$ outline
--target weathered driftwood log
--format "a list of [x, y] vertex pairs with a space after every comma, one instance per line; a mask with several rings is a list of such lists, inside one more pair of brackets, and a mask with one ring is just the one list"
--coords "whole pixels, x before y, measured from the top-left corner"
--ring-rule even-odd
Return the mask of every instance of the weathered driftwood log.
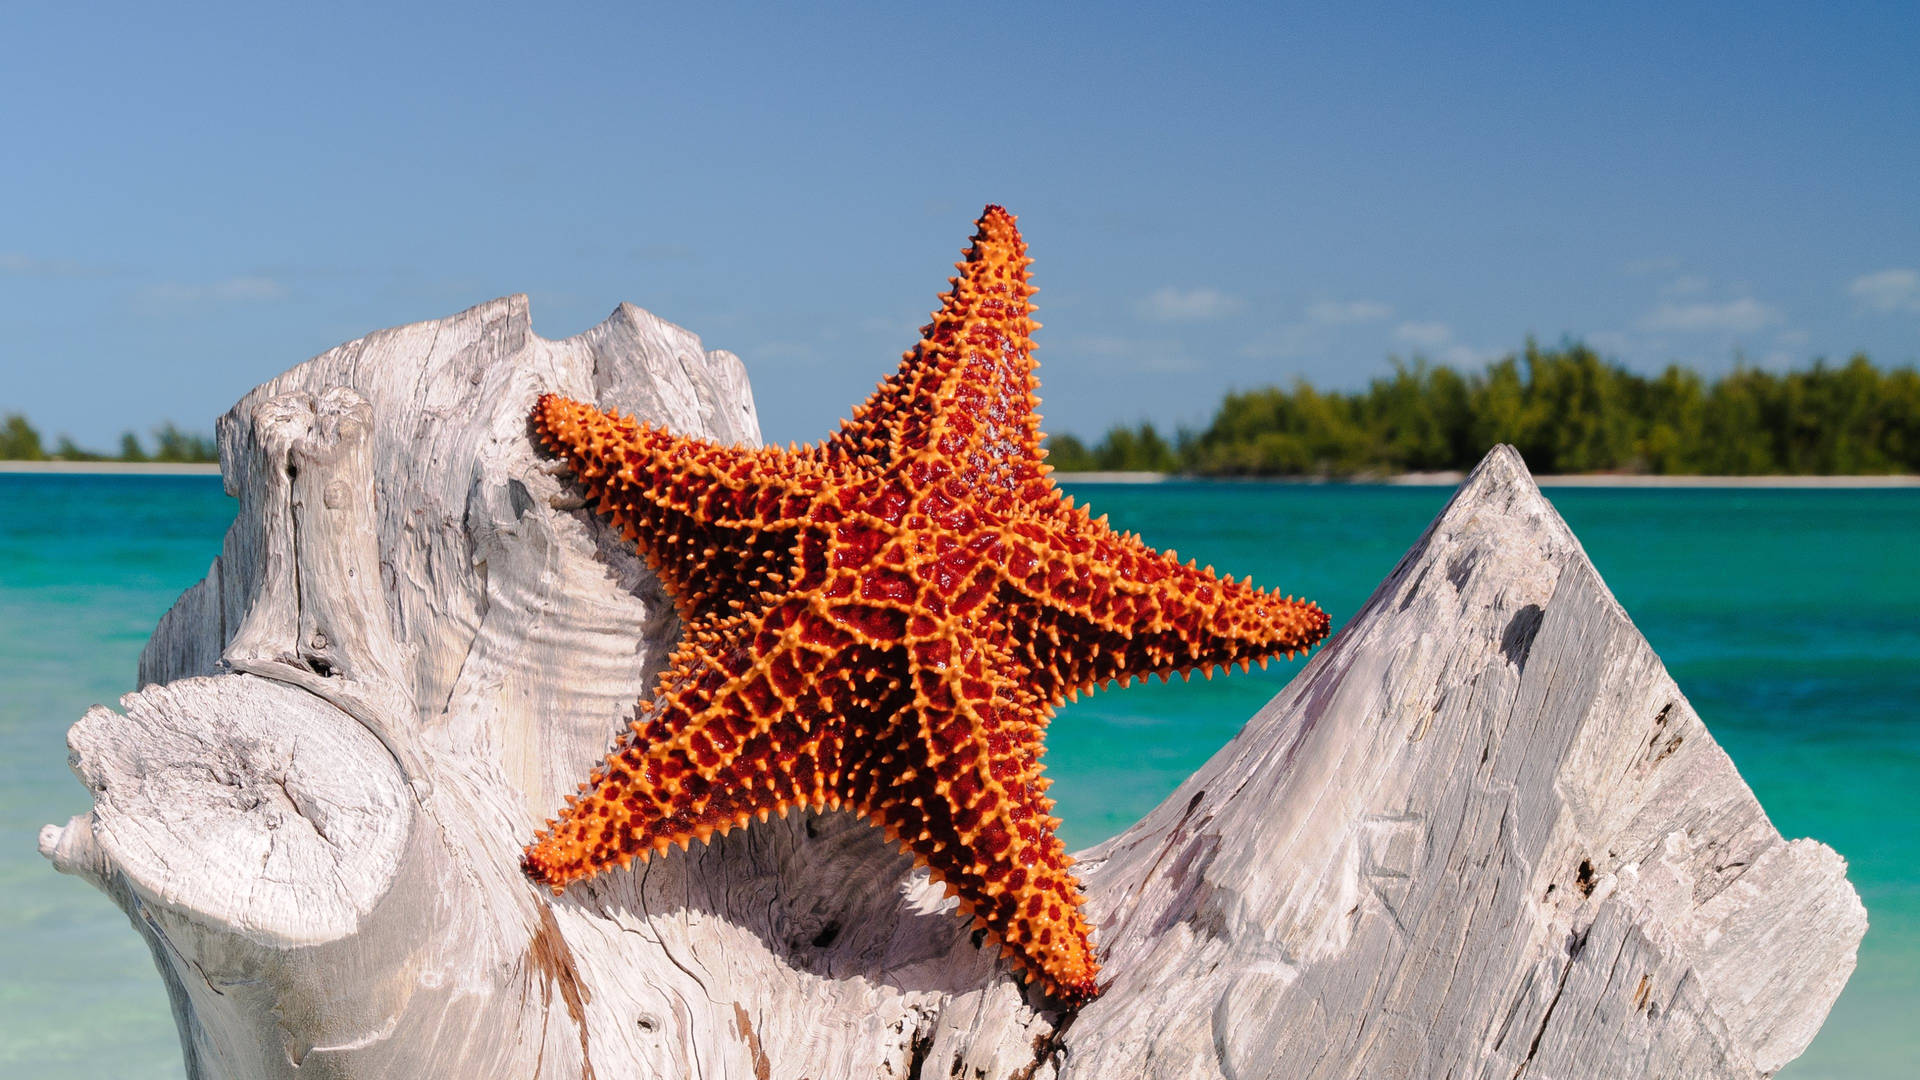
[[1367, 605], [1234, 740], [1152, 814], [1081, 861], [1109, 988], [1074, 1017], [1046, 1009], [984, 950], [920, 873], [865, 822], [834, 813], [780, 818], [548, 897], [519, 874], [519, 847], [607, 749], [678, 630], [670, 606], [629, 549], [593, 518], [532, 449], [525, 420], [536, 393], [552, 389], [722, 440], [756, 440], [757, 423], [739, 361], [630, 306], [577, 339], [539, 339], [519, 297], [342, 345], [254, 391], [220, 423], [224, 476], [240, 507], [222, 553], [154, 633], [123, 715], [95, 707], [71, 731], [72, 763], [96, 807], [41, 839], [56, 868], [91, 879], [122, 906], [155, 952], [193, 1077], [1028, 1077], [1751, 1076], [1772, 1073], [1806, 1046], [1851, 971], [1866, 919], [1837, 855], [1814, 841], [1784, 842], [1510, 449], [1493, 451]]

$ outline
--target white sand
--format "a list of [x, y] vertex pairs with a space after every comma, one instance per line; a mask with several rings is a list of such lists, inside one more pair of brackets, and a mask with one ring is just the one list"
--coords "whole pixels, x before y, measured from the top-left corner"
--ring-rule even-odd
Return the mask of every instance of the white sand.
[[0, 461], [0, 473], [73, 474], [172, 475], [219, 475], [219, 465], [212, 463], [133, 463], [112, 461], [94, 462], [48, 461]]
[[[1534, 480], [1542, 487], [1731, 488], [1831, 488], [1836, 489], [1920, 487], [1920, 475], [1758, 476], [1700, 476], [1613, 474], [1539, 475]], [[218, 464], [34, 461], [0, 461], [0, 473], [159, 475], [219, 475]], [[1438, 471], [1349, 480], [1308, 477], [1207, 478], [1216, 482], [1311, 484], [1336, 483], [1453, 487], [1465, 478], [1462, 472]], [[1152, 484], [1187, 479], [1176, 474], [1130, 471], [1055, 473], [1057, 481], [1075, 484]]]
[[[1779, 475], [1755, 476], [1697, 476], [1617, 474], [1536, 475], [1535, 482], [1542, 487], [1727, 488], [1809, 488], [1836, 489], [1920, 487], [1920, 475], [1850, 475], [1828, 476]], [[1349, 480], [1306, 477], [1205, 478], [1219, 482], [1310, 484], [1336, 483], [1452, 487], [1464, 480], [1464, 473], [1440, 470]], [[1160, 483], [1185, 477], [1151, 472], [1056, 472], [1054, 479], [1069, 484]]]

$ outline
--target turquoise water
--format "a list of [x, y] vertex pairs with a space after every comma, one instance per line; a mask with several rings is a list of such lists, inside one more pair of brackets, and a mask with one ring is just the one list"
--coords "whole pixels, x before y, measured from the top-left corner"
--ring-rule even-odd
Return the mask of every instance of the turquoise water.
[[[1791, 1079], [1909, 1077], [1920, 1053], [1920, 837], [1909, 813], [1920, 776], [1920, 491], [1703, 491], [1574, 489], [1549, 492], [1612, 587], [1787, 836], [1816, 836], [1844, 854], [1872, 919], [1858, 971], [1809, 1053], [1781, 1074]], [[163, 991], [144, 947], [114, 907], [86, 885], [52, 872], [34, 851], [38, 827], [86, 810], [88, 798], [64, 767], [64, 732], [87, 706], [131, 690], [139, 647], [172, 599], [205, 572], [234, 509], [213, 478], [0, 476], [0, 1075], [30, 1077], [180, 1077], [182, 1067]], [[1447, 499], [1440, 489], [1239, 485], [1084, 486], [1075, 493], [1153, 543], [1320, 602], [1339, 620], [1355, 610]], [[1065, 710], [1052, 728], [1048, 761], [1069, 846], [1081, 847], [1119, 831], [1159, 800], [1224, 742], [1296, 669], [1279, 664], [1269, 671], [1097, 695]]]

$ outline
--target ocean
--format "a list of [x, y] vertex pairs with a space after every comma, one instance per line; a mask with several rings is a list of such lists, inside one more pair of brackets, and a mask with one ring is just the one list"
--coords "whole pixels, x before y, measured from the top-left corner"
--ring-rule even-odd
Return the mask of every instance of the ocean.
[[[1910, 811], [1920, 784], [1920, 490], [1614, 489], [1550, 489], [1549, 496], [1786, 837], [1818, 837], [1845, 856], [1871, 919], [1856, 973], [1809, 1052], [1780, 1074], [1790, 1079], [1912, 1077], [1920, 1054], [1920, 835]], [[214, 477], [0, 475], [0, 1076], [176, 1078], [184, 1074], [174, 1028], [153, 962], [120, 913], [88, 885], [53, 872], [35, 850], [39, 827], [87, 810], [89, 798], [65, 767], [64, 732], [91, 703], [111, 703], [134, 686], [136, 656], [163, 610], [206, 571], [235, 508]], [[1176, 483], [1066, 486], [1117, 526], [1261, 584], [1317, 600], [1339, 622], [1358, 607], [1449, 497], [1438, 488]], [[1063, 710], [1050, 730], [1048, 765], [1068, 847], [1081, 848], [1122, 830], [1221, 746], [1299, 667], [1282, 663], [1265, 671], [1097, 694]]]

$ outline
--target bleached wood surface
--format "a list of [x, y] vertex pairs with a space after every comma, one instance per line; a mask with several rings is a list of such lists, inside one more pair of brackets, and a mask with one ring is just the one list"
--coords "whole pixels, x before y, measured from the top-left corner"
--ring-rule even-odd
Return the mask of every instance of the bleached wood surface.
[[40, 840], [53, 865], [101, 886], [150, 944], [172, 999], [192, 1077], [1225, 1077], [1741, 1077], [1770, 1074], [1806, 1047], [1851, 971], [1866, 919], [1838, 856], [1816, 841], [1784, 842], [1510, 449], [1495, 449], [1352, 622], [1208, 764], [1126, 834], [1081, 855], [1109, 989], [1071, 1018], [1028, 996], [875, 829], [843, 814], [789, 815], [548, 897], [519, 875], [519, 847], [604, 752], [678, 633], [671, 608], [632, 552], [585, 511], [529, 443], [526, 416], [535, 394], [551, 389], [726, 441], [758, 439], [746, 378], [738, 360], [629, 305], [589, 333], [557, 343], [533, 335], [523, 297], [344, 344], [255, 390], [219, 424], [224, 472], [240, 511], [218, 560], [162, 621], [140, 662], [143, 689], [75, 724], [70, 759], [96, 806]]

